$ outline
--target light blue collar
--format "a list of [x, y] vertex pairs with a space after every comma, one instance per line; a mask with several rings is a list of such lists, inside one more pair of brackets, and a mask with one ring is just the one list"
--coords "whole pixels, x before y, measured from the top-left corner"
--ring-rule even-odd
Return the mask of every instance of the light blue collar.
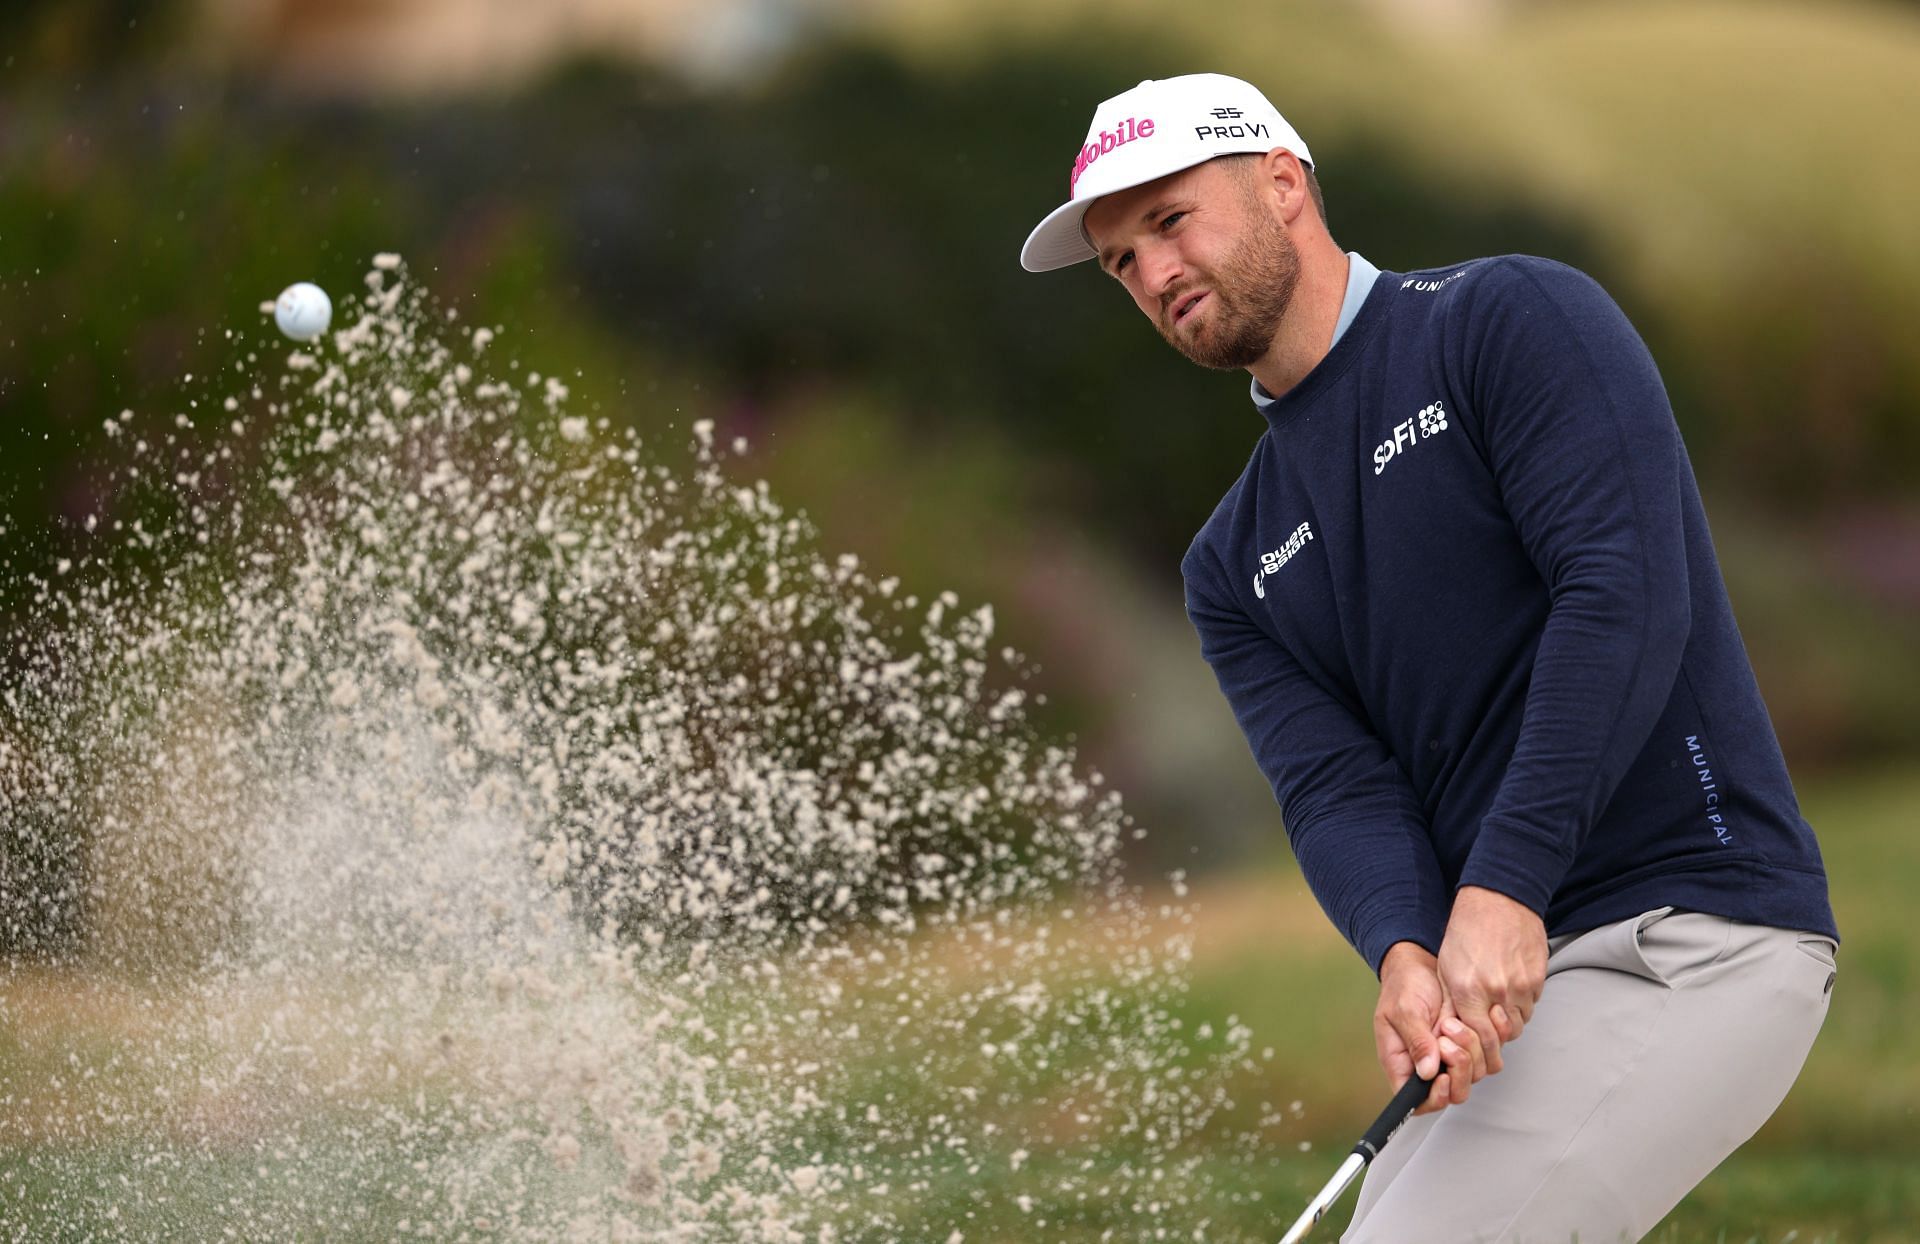
[[[1340, 312], [1328, 348], [1335, 346], [1353, 322], [1381, 271], [1357, 252], [1348, 252], [1349, 273]], [[1262, 408], [1275, 400], [1255, 378], [1251, 385], [1251, 396], [1256, 406]]]

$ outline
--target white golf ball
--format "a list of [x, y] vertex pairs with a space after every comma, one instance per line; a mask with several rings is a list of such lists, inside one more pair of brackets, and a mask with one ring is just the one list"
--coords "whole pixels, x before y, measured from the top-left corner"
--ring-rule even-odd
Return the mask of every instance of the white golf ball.
[[277, 326], [288, 337], [297, 341], [310, 341], [326, 331], [331, 317], [331, 301], [323, 289], [309, 282], [298, 282], [286, 288], [279, 296], [274, 305], [274, 315]]

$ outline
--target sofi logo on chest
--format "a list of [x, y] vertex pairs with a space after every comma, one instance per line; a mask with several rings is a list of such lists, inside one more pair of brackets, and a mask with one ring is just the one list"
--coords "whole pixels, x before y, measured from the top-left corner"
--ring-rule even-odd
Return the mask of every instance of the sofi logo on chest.
[[1437, 435], [1449, 428], [1449, 420], [1442, 401], [1437, 401], [1419, 410], [1415, 416], [1394, 426], [1391, 437], [1376, 448], [1373, 454], [1374, 473], [1377, 477], [1384, 471], [1389, 463], [1421, 441]]

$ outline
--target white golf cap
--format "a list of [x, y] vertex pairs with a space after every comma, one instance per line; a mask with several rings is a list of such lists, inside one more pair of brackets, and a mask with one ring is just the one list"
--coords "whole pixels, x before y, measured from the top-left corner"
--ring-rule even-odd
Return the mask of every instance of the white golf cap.
[[1096, 110], [1086, 138], [1073, 160], [1069, 201], [1047, 215], [1030, 234], [1021, 250], [1021, 264], [1031, 272], [1047, 271], [1097, 257], [1084, 232], [1083, 219], [1092, 202], [1102, 196], [1135, 187], [1226, 154], [1267, 151], [1282, 146], [1310, 166], [1313, 160], [1303, 140], [1259, 90], [1243, 80], [1220, 74], [1204, 73], [1144, 82], [1103, 102]]

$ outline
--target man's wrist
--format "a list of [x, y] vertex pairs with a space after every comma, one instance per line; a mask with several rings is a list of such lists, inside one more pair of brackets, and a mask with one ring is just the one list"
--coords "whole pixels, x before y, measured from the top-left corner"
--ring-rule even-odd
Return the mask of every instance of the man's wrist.
[[1393, 972], [1409, 967], [1433, 969], [1437, 962], [1436, 956], [1419, 943], [1409, 940], [1393, 943], [1382, 958], [1380, 966], [1380, 975], [1383, 979]]
[[1456, 890], [1454, 907], [1449, 920], [1450, 928], [1453, 917], [1458, 916], [1463, 908], [1477, 915], [1498, 912], [1505, 916], [1517, 918], [1524, 914], [1532, 917], [1537, 922], [1544, 923], [1543, 914], [1518, 897], [1503, 890], [1488, 886], [1464, 883]]

